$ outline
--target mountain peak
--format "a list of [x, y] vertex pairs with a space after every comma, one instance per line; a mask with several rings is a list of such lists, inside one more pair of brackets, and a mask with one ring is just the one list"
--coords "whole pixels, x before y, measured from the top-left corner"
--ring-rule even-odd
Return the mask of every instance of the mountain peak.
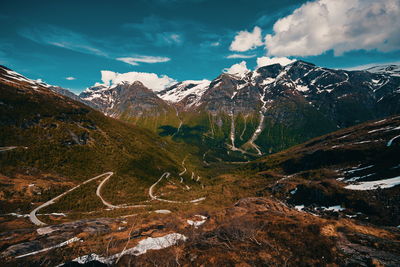
[[387, 74], [400, 77], [400, 65], [392, 64], [389, 64], [385, 65], [380, 65], [372, 67], [370, 67], [364, 70], [372, 73], [381, 74]]
[[297, 60], [295, 61], [292, 63], [288, 65], [297, 66], [305, 65], [315, 67], [316, 65], [312, 63], [301, 60]]

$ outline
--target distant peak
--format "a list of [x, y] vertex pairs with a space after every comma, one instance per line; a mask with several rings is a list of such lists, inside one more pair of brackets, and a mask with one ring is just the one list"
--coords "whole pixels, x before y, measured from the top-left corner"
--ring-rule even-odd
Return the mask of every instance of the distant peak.
[[137, 80], [138, 81], [134, 81], [132, 84], [131, 82], [131, 85], [136, 86], [146, 87], [142, 82]]
[[316, 66], [315, 64], [301, 60], [297, 60], [294, 62], [290, 64], [293, 65], [303, 65]]

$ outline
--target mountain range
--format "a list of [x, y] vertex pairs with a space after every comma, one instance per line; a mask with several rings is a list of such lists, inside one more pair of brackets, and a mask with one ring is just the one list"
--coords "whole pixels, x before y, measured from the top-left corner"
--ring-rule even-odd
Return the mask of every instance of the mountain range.
[[340, 128], [348, 127], [368, 120], [381, 118], [400, 112], [399, 102], [400, 96], [398, 66], [377, 67], [362, 71], [349, 71], [324, 68], [302, 61], [296, 61], [285, 66], [278, 64], [265, 66], [253, 71], [233, 74], [223, 73], [211, 81], [184, 81], [158, 92], [153, 91], [137, 81], [128, 81], [110, 85], [100, 85], [88, 88], [79, 95], [81, 99], [92, 104], [107, 115], [124, 120], [174, 138], [190, 143], [199, 130], [208, 140], [202, 140], [199, 135], [195, 140], [200, 140], [202, 148], [211, 149], [210, 158], [216, 149], [224, 154], [230, 153], [227, 158], [249, 158], [279, 151], [293, 145]]
[[226, 160], [246, 160], [262, 155], [273, 153], [334, 130], [351, 126], [369, 120], [400, 113], [400, 95], [398, 66], [394, 65], [372, 67], [361, 71], [349, 71], [324, 68], [302, 61], [296, 61], [285, 66], [275, 64], [262, 67], [255, 70], [231, 74], [223, 73], [213, 80], [184, 81], [157, 92], [145, 86], [139, 81], [123, 81], [113, 85], [98, 84], [85, 90], [78, 96], [63, 88], [39, 82], [43, 86], [99, 110], [108, 116], [126, 121], [141, 127], [149, 129], [163, 136], [169, 136], [174, 140], [197, 145], [200, 152], [212, 161], [218, 160], [222, 156]]

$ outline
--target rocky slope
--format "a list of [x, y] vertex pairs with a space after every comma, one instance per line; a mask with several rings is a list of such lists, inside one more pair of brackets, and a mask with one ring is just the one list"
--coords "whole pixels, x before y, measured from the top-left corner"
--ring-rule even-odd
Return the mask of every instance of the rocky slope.
[[248, 165], [249, 169], [257, 170], [259, 174], [267, 177], [280, 177], [276, 183], [269, 189], [274, 195], [289, 203], [297, 206], [312, 213], [320, 213], [336, 211], [345, 216], [379, 224], [396, 226], [400, 225], [400, 198], [400, 160], [398, 156], [400, 152], [400, 117], [396, 116], [378, 121], [369, 122], [339, 131], [314, 139], [285, 151], [258, 160]]
[[157, 96], [155, 92], [146, 87], [141, 82], [137, 81], [132, 83], [124, 82], [112, 86], [98, 85], [87, 89], [81, 93], [79, 97], [83, 100], [91, 103], [99, 110], [105, 114], [112, 117], [121, 119], [151, 130], [156, 131], [159, 125], [170, 123], [174, 123], [180, 119], [177, 116], [176, 108], [170, 105]]

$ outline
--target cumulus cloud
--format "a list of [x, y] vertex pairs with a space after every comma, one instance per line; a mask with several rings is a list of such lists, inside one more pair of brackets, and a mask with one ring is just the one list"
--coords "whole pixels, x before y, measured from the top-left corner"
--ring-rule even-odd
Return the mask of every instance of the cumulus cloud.
[[399, 0], [317, 0], [319, 1], [309, 2], [296, 9], [292, 14], [277, 21], [273, 27], [274, 34], [268, 34], [265, 39], [268, 55], [281, 56], [309, 56], [321, 54], [329, 50], [333, 50], [336, 56], [348, 51], [361, 49], [370, 50], [376, 49], [385, 52], [400, 49], [400, 2]]
[[76, 78], [71, 76], [69, 77], [64, 78], [67, 80], [76, 80]]
[[101, 72], [101, 79], [104, 85], [111, 86], [123, 82], [127, 82], [132, 83], [136, 81], [139, 81], [145, 85], [145, 86], [154, 91], [160, 91], [176, 83], [177, 81], [165, 75], [158, 76], [157, 74], [153, 73], [135, 72], [119, 73], [111, 71], [103, 70]]
[[257, 55], [253, 54], [249, 55], [241, 54], [230, 54], [232, 55], [228, 55], [226, 58], [230, 59], [243, 58], [253, 58]]
[[243, 31], [238, 32], [230, 46], [230, 50], [233, 51], [243, 52], [254, 49], [259, 46], [263, 45], [261, 32], [261, 28], [257, 27], [254, 27], [253, 32]]
[[117, 58], [115, 59], [126, 63], [132, 65], [139, 65], [139, 63], [159, 63], [166, 62], [170, 61], [170, 58], [166, 57], [162, 57], [146, 56], [138, 56], [134, 57], [123, 57]]
[[233, 65], [229, 68], [225, 68], [223, 71], [226, 73], [236, 75], [242, 77], [248, 72], [250, 71], [247, 67], [246, 62], [244, 61], [241, 62]]
[[258, 58], [257, 59], [257, 68], [259, 68], [265, 66], [276, 64], [281, 64], [279, 65], [285, 66], [295, 61], [296, 60], [292, 60], [286, 57], [260, 57]]

